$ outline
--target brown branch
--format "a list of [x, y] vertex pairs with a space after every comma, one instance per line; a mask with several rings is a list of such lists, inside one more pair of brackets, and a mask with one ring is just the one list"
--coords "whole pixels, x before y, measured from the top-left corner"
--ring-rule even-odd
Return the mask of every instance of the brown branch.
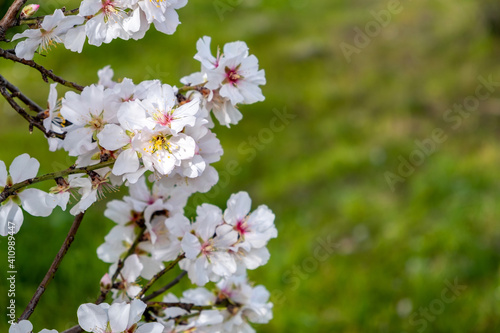
[[[136, 248], [141, 241], [144, 233], [146, 229], [145, 225], [143, 226], [142, 226], [140, 231], [129, 249], [126, 254], [124, 258], [119, 260], [117, 266], [116, 270], [111, 279], [111, 287], [114, 284], [123, 267], [124, 267], [124, 263], [127, 258], [134, 253]], [[99, 304], [103, 302], [106, 298], [107, 295], [111, 289], [111, 288], [103, 290], [102, 290], [98, 298], [95, 303], [95, 304]]]
[[84, 216], [84, 212], [76, 216], [66, 238], [63, 243], [61, 247], [49, 269], [23, 313], [19, 318], [18, 321], [23, 320], [27, 320], [33, 312], [38, 303], [39, 300], [45, 291], [48, 285], [53, 278], [62, 260], [67, 252], [73, 241], [77, 231], [81, 223]]
[[161, 271], [151, 278], [151, 279], [142, 289], [135, 298], [140, 299], [151, 286], [163, 275], [170, 270], [176, 266], [179, 261], [185, 258], [185, 253], [182, 253], [173, 261], [168, 265]]
[[141, 300], [145, 302], [150, 300], [162, 294], [180, 282], [180, 280], [188, 273], [185, 271], [181, 272], [176, 278], [169, 283], [163, 287], [154, 292], [149, 295], [146, 296]]
[[24, 4], [25, 4], [27, 0], [15, 0], [9, 8], [4, 16], [0, 21], [0, 41], [4, 41], [6, 32], [8, 29], [16, 25], [17, 25], [18, 20], [16, 16], [19, 11]]
[[46, 174], [39, 177], [30, 178], [23, 181], [15, 184], [11, 186], [6, 186], [0, 194], [0, 203], [7, 199], [10, 196], [14, 194], [19, 190], [29, 185], [33, 184], [47, 180], [59, 178], [64, 177], [71, 174], [88, 173], [87, 172], [114, 165], [114, 160], [109, 161], [103, 162], [93, 165], [82, 167], [77, 168], [71, 167], [65, 170], [59, 171], [52, 173]]
[[60, 333], [80, 333], [84, 331], [79, 325], [76, 325], [72, 327]]
[[29, 122], [29, 130], [31, 134], [34, 126], [43, 132], [46, 137], [56, 137], [64, 140], [65, 134], [63, 133], [57, 133], [53, 131], [47, 131], [42, 122], [37, 118], [30, 115], [20, 106], [16, 102], [14, 99], [14, 94], [10, 94], [5, 86], [0, 81], [0, 94], [6, 99], [13, 109]]
[[21, 92], [18, 88], [8, 81], [1, 75], [0, 76], [0, 85], [4, 86], [11, 92], [12, 96], [17, 98], [23, 102], [26, 105], [33, 111], [37, 112], [41, 112], [45, 111], [45, 110], [33, 101], [30, 98], [23, 94]]
[[32, 60], [28, 60], [17, 57], [16, 55], [6, 50], [0, 48], [0, 57], [29, 66], [37, 70], [41, 73], [43, 81], [48, 83], [48, 78], [65, 86], [81, 91], [85, 88], [84, 87], [72, 82], [64, 80], [64, 79], [54, 74], [53, 72], [36, 63]]
[[[30, 24], [40, 24], [47, 15], [43, 15], [41, 16], [25, 18], [20, 18], [17, 23], [17, 25]], [[80, 8], [76, 8], [71, 10], [66, 10], [64, 6], [63, 8], [61, 8], [61, 9], [65, 15], [69, 15], [78, 13]]]
[[162, 307], [160, 308], [177, 307], [183, 309], [189, 312], [193, 310], [199, 310], [197, 311], [205, 310], [209, 310], [214, 308], [214, 306], [210, 305], [200, 306], [202, 305], [196, 305], [192, 303], [172, 302], [149, 302], [146, 304], [150, 307]]

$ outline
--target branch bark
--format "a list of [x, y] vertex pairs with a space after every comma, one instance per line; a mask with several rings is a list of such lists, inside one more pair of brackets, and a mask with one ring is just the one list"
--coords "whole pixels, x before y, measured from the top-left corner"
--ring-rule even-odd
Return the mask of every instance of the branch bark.
[[31, 60], [28, 60], [17, 57], [16, 55], [6, 50], [0, 48], [0, 57], [29, 66], [37, 70], [41, 73], [43, 81], [48, 83], [48, 78], [65, 86], [81, 91], [85, 88], [84, 87], [73, 82], [67, 81], [53, 73], [52, 70], [49, 70]]
[[176, 278], [169, 283], [163, 287], [154, 292], [149, 295], [146, 296], [141, 300], [145, 302], [150, 300], [162, 294], [180, 282], [180, 280], [188, 273], [185, 271], [181, 272]]
[[15, 184], [11, 186], [6, 186], [0, 194], [0, 203], [7, 199], [11, 195], [17, 191], [29, 185], [33, 184], [47, 180], [54, 179], [72, 174], [84, 173], [105, 167], [113, 165], [115, 161], [113, 160], [108, 161], [89, 166], [77, 168], [71, 167], [65, 170], [60, 171], [43, 175], [39, 177], [31, 178]]
[[209, 310], [214, 308], [214, 306], [210, 305], [206, 305], [202, 306], [200, 305], [196, 305], [192, 303], [172, 302], [149, 302], [146, 304], [150, 307], [159, 307], [163, 308], [174, 307], [178, 307], [183, 309], [189, 312], [193, 310], [199, 310], [197, 311], [205, 310]]
[[17, 14], [21, 9], [26, 2], [28, 0], [15, 0], [9, 8], [4, 16], [0, 21], [0, 41], [2, 41], [6, 40], [5, 37], [6, 31], [10, 28], [16, 25], [17, 25], [18, 20], [17, 18]]
[[0, 76], [0, 85], [4, 86], [11, 92], [11, 96], [19, 99], [33, 111], [37, 112], [41, 112], [45, 111], [45, 110], [33, 101], [30, 98], [23, 94], [21, 92], [18, 88], [8, 81], [1, 75]]
[[135, 298], [137, 299], [141, 299], [141, 298], [145, 293], [160, 277], [173, 268], [177, 265], [179, 261], [185, 258], [185, 253], [182, 253], [173, 261], [168, 265], [161, 271], [154, 276], [153, 277], [142, 289]]
[[26, 320], [30, 317], [37, 305], [39, 300], [45, 291], [48, 285], [53, 278], [62, 260], [67, 252], [73, 241], [77, 231], [84, 217], [84, 213], [79, 213], [75, 218], [66, 238], [63, 243], [61, 247], [49, 269], [23, 313], [19, 318], [18, 321], [22, 320]]

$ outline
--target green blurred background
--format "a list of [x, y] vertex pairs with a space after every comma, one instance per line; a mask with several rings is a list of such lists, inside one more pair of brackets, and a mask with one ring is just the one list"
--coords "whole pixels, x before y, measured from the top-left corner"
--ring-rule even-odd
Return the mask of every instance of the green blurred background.
[[[492, 85], [490, 96], [461, 114], [447, 110], [471, 101], [480, 83], [478, 75], [500, 83], [500, 5], [492, 0], [401, 1], [397, 6], [388, 1], [273, 0], [192, 0], [179, 12], [182, 23], [172, 37], [150, 30], [142, 41], [116, 41], [98, 48], [86, 45], [82, 54], [74, 54], [59, 46], [46, 57], [36, 56], [35, 60], [65, 78], [86, 85], [97, 81], [96, 71], [111, 63], [116, 78], [129, 77], [136, 82], [156, 78], [173, 85], [183, 76], [199, 70], [199, 63], [193, 59], [196, 40], [206, 34], [213, 37], [213, 46], [236, 40], [245, 40], [266, 71], [265, 102], [241, 107], [245, 118], [231, 129], [215, 127], [226, 154], [215, 166], [225, 177], [237, 162], [237, 172], [224, 178], [225, 182], [194, 202], [206, 201], [223, 206], [231, 193], [248, 190], [255, 206], [266, 203], [275, 213], [279, 237], [270, 242], [271, 260], [267, 265], [249, 273], [256, 283], [265, 285], [272, 293], [275, 317], [269, 324], [255, 326], [258, 332], [495, 332], [500, 326], [500, 230], [499, 226], [500, 101], [499, 85]], [[96, 300], [98, 283], [108, 266], [98, 260], [94, 252], [114, 223], [101, 217], [106, 203], [100, 202], [89, 211], [70, 251], [32, 317], [36, 332], [45, 327], [63, 330], [76, 324], [76, 310], [79, 304]], [[73, 218], [59, 211], [48, 219], [27, 216], [17, 239], [17, 303], [19, 316], [37, 287], [64, 238]], [[26, 123], [1, 100], [0, 159], [7, 163], [24, 151], [41, 161], [41, 174], [61, 169], [73, 163], [63, 152], [49, 153], [44, 137], [37, 131], [29, 136]], [[34, 70], [0, 58], [0, 73], [45, 107], [49, 88]], [[276, 112], [291, 115], [279, 130], [270, 131]], [[374, 23], [376, 13], [393, 8], [389, 24]], [[359, 46], [347, 62], [341, 46], [356, 46], [355, 39], [368, 45]], [[63, 5], [74, 8], [74, 2], [45, 2], [46, 13]], [[0, 239], [1, 267], [6, 265], [6, 241]], [[430, 144], [434, 130], [441, 129], [445, 139]], [[411, 172], [403, 166], [411, 157], [416, 165]], [[356, 29], [368, 30], [372, 37], [362, 39]], [[185, 283], [171, 290], [178, 294], [189, 285]], [[417, 142], [426, 142], [428, 153], [423, 153]], [[5, 318], [1, 318], [0, 331], [6, 331]], [[0, 290], [1, 299], [6, 301], [6, 291]]]

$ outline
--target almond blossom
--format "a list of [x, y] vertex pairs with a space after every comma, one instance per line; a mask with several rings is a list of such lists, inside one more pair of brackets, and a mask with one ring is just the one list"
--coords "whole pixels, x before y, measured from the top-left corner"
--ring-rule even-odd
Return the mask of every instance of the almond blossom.
[[22, 33], [14, 35], [12, 40], [16, 40], [22, 38], [27, 38], [27, 39], [17, 44], [15, 50], [17, 56], [24, 59], [29, 60], [33, 59], [34, 54], [37, 49], [41, 51], [46, 51], [57, 44], [64, 42], [64, 37], [68, 30], [84, 22], [84, 18], [79, 16], [65, 16], [62, 10], [56, 9], [52, 15], [46, 15], [39, 29], [30, 29], [26, 30]]

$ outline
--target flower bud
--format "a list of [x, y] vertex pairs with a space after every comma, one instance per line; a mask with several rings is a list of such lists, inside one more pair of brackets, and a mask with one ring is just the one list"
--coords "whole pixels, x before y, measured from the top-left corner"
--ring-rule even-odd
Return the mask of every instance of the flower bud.
[[110, 277], [108, 273], [106, 273], [102, 278], [100, 281], [100, 287], [101, 291], [105, 291], [110, 289], [111, 288], [111, 284], [112, 282]]
[[22, 9], [22, 10], [20, 14], [20, 18], [23, 19], [29, 18], [30, 17], [34, 14], [36, 13], [40, 6], [41, 5], [35, 4], [31, 4], [26, 6]]

